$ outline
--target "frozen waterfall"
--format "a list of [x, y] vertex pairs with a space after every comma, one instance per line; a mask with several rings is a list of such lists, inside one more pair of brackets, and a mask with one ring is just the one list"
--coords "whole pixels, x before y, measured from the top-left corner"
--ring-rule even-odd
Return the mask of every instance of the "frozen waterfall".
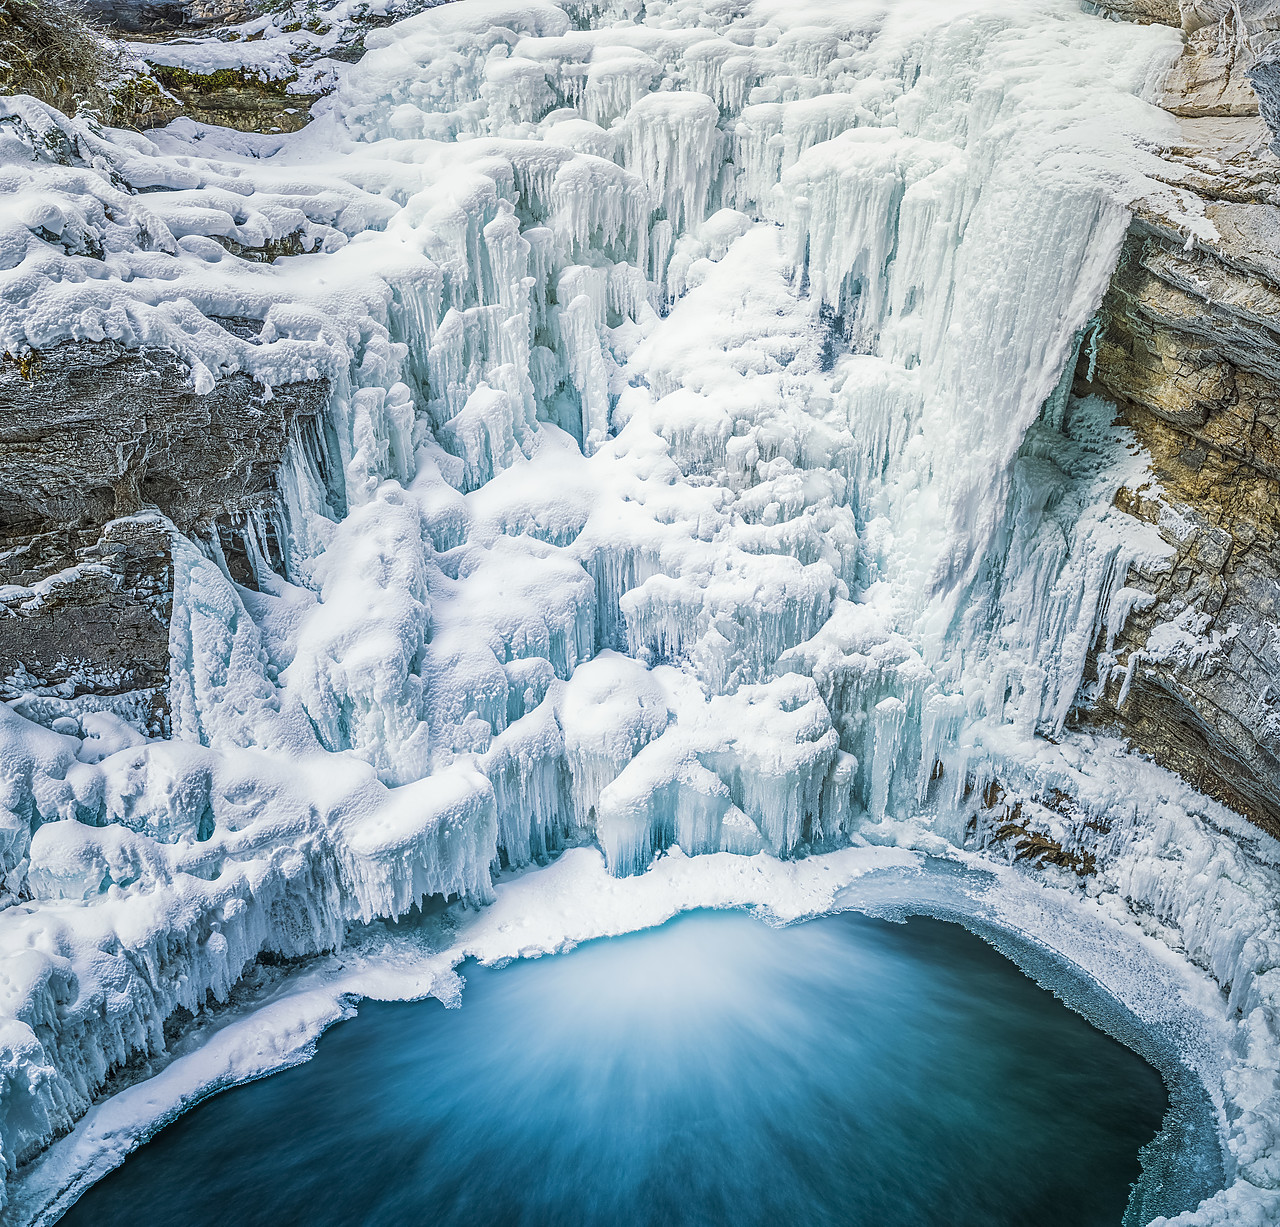
[[[1115, 263], [1134, 197], [1161, 189], [1155, 147], [1167, 119], [1146, 101], [1177, 47], [1172, 31], [1104, 22], [1070, 0], [742, 1], [458, 0], [378, 32], [310, 128], [267, 143], [181, 122], [147, 137], [74, 125], [27, 99], [1, 101], [15, 204], [0, 229], [0, 332], [10, 348], [101, 336], [177, 349], [200, 391], [233, 370], [270, 385], [327, 377], [334, 395], [321, 437], [293, 440], [273, 529], [247, 524], [258, 590], [234, 584], [216, 542], [175, 541], [171, 741], [148, 742], [108, 715], [43, 729], [0, 706], [0, 850], [8, 908], [0, 914], [0, 1146], [10, 1173], [80, 1117], [116, 1067], [165, 1047], [164, 1019], [223, 999], [261, 953], [292, 957], [340, 947], [351, 924], [402, 915], [431, 895], [490, 901], [495, 874], [594, 839], [615, 875], [639, 874], [662, 852], [804, 855], [855, 842], [980, 848], [997, 825], [996, 782], [1084, 798], [1113, 844], [1099, 883], [1183, 935], [1245, 1012], [1280, 1006], [1254, 969], [1280, 962], [1280, 937], [1252, 904], [1269, 870], [1240, 860], [1221, 867], [1213, 903], [1195, 899], [1152, 842], [1194, 848], [1209, 863], [1205, 809], [1170, 782], [1127, 798], [1118, 756], [1059, 742], [1093, 646], [1129, 613], [1128, 567], [1168, 553], [1110, 511], [1116, 489], [1144, 470], [1103, 403], [1069, 397], [1071, 370]], [[301, 228], [316, 250], [263, 265], [234, 260], [209, 234], [260, 242]], [[36, 241], [33, 223], [103, 240], [105, 276]], [[1275, 1105], [1260, 1092], [1234, 1126], [1242, 1140]], [[78, 151], [65, 164], [38, 154], [54, 131]], [[248, 339], [211, 321], [230, 314], [265, 321]], [[1271, 1162], [1241, 1141], [1241, 1163], [1261, 1185]]]

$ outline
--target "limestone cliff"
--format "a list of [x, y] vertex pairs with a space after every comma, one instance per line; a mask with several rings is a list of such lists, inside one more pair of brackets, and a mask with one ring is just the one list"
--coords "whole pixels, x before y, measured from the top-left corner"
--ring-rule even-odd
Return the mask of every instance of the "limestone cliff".
[[1280, 346], [1280, 169], [1249, 78], [1280, 26], [1280, 12], [1272, 5], [1227, 9], [1215, 22], [1208, 6], [1141, 2], [1117, 13], [1183, 23], [1188, 47], [1168, 79], [1165, 106], [1181, 119], [1182, 144], [1168, 154], [1177, 185], [1198, 197], [1217, 236], [1195, 239], [1182, 218], [1140, 202], [1094, 333], [1082, 348], [1076, 391], [1098, 393], [1118, 404], [1122, 420], [1153, 459], [1149, 482], [1119, 491], [1117, 506], [1156, 528], [1175, 553], [1166, 570], [1131, 574], [1127, 583], [1145, 593], [1110, 653], [1097, 655], [1099, 682], [1086, 689], [1085, 720], [1119, 728], [1137, 747], [1273, 832], [1280, 835]]

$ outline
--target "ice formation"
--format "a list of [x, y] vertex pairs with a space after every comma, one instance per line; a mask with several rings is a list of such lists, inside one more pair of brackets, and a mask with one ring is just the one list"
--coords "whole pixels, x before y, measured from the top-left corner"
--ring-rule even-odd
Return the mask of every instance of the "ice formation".
[[[237, 370], [268, 387], [326, 376], [334, 391], [323, 433], [293, 440], [273, 524], [246, 522], [259, 590], [233, 584], [216, 542], [176, 539], [170, 741], [146, 741], [117, 717], [66, 710], [48, 729], [2, 707], [0, 1150], [10, 1176], [85, 1112], [115, 1069], [165, 1051], [164, 1021], [224, 999], [259, 955], [299, 956], [340, 947], [351, 923], [402, 915], [431, 895], [489, 902], [495, 874], [595, 838], [615, 875], [638, 873], [663, 852], [793, 855], [854, 843], [906, 843], [938, 852], [989, 840], [994, 782], [1028, 797], [1074, 796], [1100, 831], [1096, 892], [1124, 901], [1231, 992], [1240, 1056], [1219, 1093], [1234, 1183], [1188, 1222], [1266, 1223], [1280, 1201], [1270, 1138], [1280, 1124], [1273, 1011], [1280, 1008], [1271, 851], [1214, 838], [1224, 813], [1166, 782], [1130, 796], [1124, 757], [1061, 734], [1094, 642], [1117, 631], [1137, 596], [1123, 584], [1130, 565], [1167, 551], [1108, 510], [1116, 489], [1143, 471], [1102, 403], [1070, 399], [1070, 371], [1114, 265], [1134, 197], [1157, 190], [1164, 116], [1146, 101], [1178, 45], [1170, 30], [1106, 23], [1069, 0], [907, 0], [903, 3], [459, 0], [377, 32], [310, 127], [292, 137], [246, 137], [181, 121], [146, 137], [71, 122], [29, 99], [0, 100], [0, 345], [14, 353], [73, 337], [172, 347], [188, 362], [196, 391]], [[251, 264], [227, 253], [294, 235], [307, 253]], [[1071, 851], [1084, 828], [1042, 804], [1041, 822]], [[251, 338], [220, 325], [229, 315], [263, 321]]]

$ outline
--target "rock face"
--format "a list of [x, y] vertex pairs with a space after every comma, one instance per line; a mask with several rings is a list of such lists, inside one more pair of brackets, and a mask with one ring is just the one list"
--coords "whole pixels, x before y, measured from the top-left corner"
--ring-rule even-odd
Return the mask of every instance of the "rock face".
[[16, 701], [19, 712], [41, 723], [94, 710], [109, 709], [151, 736], [167, 735], [168, 644], [173, 580], [169, 525], [156, 514], [115, 520], [99, 528], [62, 526], [33, 536], [6, 538], [0, 560], [0, 700]]
[[221, 69], [207, 74], [159, 64], [151, 64], [148, 71], [164, 90], [141, 100], [144, 104], [128, 118], [137, 127], [162, 127], [182, 115], [198, 122], [249, 132], [292, 132], [303, 128], [310, 119], [310, 109], [321, 95], [288, 92], [295, 77], [272, 82], [243, 69]]
[[1186, 49], [1166, 80], [1166, 106], [1176, 114], [1187, 116], [1257, 116], [1259, 100], [1249, 76], [1260, 60], [1266, 61], [1268, 48], [1280, 34], [1280, 7], [1272, 0], [1099, 0], [1096, 9], [1119, 20], [1165, 24], [1181, 28], [1187, 37]]
[[1150, 482], [1118, 494], [1117, 506], [1156, 528], [1175, 555], [1159, 573], [1130, 573], [1128, 584], [1145, 593], [1109, 655], [1099, 656], [1101, 682], [1091, 695], [1093, 716], [1118, 727], [1136, 746], [1280, 836], [1280, 422], [1280, 170], [1243, 70], [1213, 80], [1206, 68], [1227, 54], [1214, 42], [1224, 27], [1198, 27], [1170, 81], [1169, 109], [1182, 116], [1185, 146], [1171, 155], [1185, 169], [1179, 186], [1199, 197], [1218, 237], [1195, 241], [1180, 221], [1148, 205], [1139, 205], [1115, 276], [1077, 370], [1077, 392], [1096, 392], [1118, 404], [1122, 419], [1153, 459]]
[[153, 0], [149, 3], [137, 3], [130, 0], [88, 0], [85, 6], [87, 12], [100, 26], [126, 34], [180, 30], [184, 23], [182, 0]]
[[1258, 97], [1260, 114], [1273, 136], [1271, 150], [1280, 157], [1280, 52], [1272, 51], [1253, 66], [1249, 73], [1251, 82]]
[[0, 366], [0, 699], [23, 699], [25, 713], [44, 720], [106, 706], [154, 734], [165, 732], [169, 625], [172, 596], [171, 534], [176, 531], [225, 543], [230, 564], [252, 579], [235, 550], [237, 524], [273, 500], [273, 480], [294, 431], [312, 426], [329, 393], [324, 382], [276, 388], [270, 398], [245, 375], [230, 376], [203, 397], [190, 388], [187, 369], [169, 351], [127, 350], [115, 343], [71, 342]]
[[[143, 130], [167, 125], [179, 117], [247, 132], [282, 133], [297, 131], [310, 121], [312, 107], [335, 87], [342, 65], [361, 59], [366, 35], [442, 0], [384, 0], [379, 6], [345, 4], [340, 0], [282, 0], [266, 8], [241, 0], [177, 0], [172, 6], [141, 6], [130, 0], [88, 0], [100, 6], [100, 21], [133, 35], [131, 50], [146, 67], [118, 96], [113, 121]], [[189, 39], [173, 39], [175, 33], [199, 30], [217, 43], [216, 67], [190, 53]]]
[[166, 350], [127, 350], [115, 342], [70, 342], [18, 362], [10, 360], [0, 368], [0, 529], [7, 531], [50, 523], [99, 523], [154, 506], [184, 531], [258, 506], [285, 451], [291, 427], [299, 416], [314, 417], [323, 407], [327, 387], [320, 382], [275, 388], [270, 398], [245, 375], [230, 375], [201, 397], [190, 387], [187, 368]]
[[188, 27], [197, 27], [244, 20], [251, 15], [254, 5], [247, 0], [87, 0], [86, 9], [104, 26], [127, 34], [171, 32]]

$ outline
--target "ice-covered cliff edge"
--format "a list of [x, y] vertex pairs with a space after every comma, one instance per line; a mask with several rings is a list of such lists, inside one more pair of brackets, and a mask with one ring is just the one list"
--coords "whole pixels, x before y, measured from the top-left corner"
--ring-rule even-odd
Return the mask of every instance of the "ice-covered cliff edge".
[[[285, 140], [179, 125], [150, 139], [71, 124], [28, 100], [6, 101], [0, 334], [9, 353], [111, 341], [178, 353], [202, 395], [243, 374], [266, 390], [325, 379], [332, 388], [324, 432], [291, 434], [272, 506], [248, 509], [235, 527], [250, 571], [229, 567], [218, 535], [171, 536], [174, 616], [170, 632], [172, 741], [149, 742], [111, 716], [51, 701], [30, 707], [51, 729], [4, 711], [6, 1040], [0, 1144], [12, 1172], [79, 1116], [115, 1068], [165, 1048], [164, 1021], [223, 998], [253, 959], [335, 947], [349, 922], [405, 912], [429, 894], [488, 899], [492, 872], [595, 837], [618, 874], [642, 870], [663, 849], [791, 855], [854, 841], [981, 845], [1023, 815], [1107, 894], [1133, 902], [1234, 994], [1245, 1066], [1269, 1060], [1270, 869], [1211, 836], [1228, 819], [1171, 785], [1126, 798], [1126, 761], [1069, 738], [1055, 746], [1098, 633], [1117, 633], [1138, 593], [1123, 586], [1131, 563], [1168, 554], [1158, 535], [1125, 528], [1110, 499], [1141, 468], [1102, 403], [1068, 397], [1074, 353], [1108, 282], [1136, 195], [1152, 193], [1207, 235], [1194, 194], [1160, 186], [1166, 120], [1144, 100], [1178, 48], [1172, 32], [1107, 24], [1066, 3], [856, 4], [577, 6], [463, 0], [368, 38], [371, 48], [309, 130]], [[1263, 1144], [1276, 1090], [1244, 1075], [1220, 1096], [1245, 1184], [1274, 1187]], [[1065, 820], [1060, 798], [1079, 798], [1093, 825]], [[297, 236], [274, 263], [243, 258]], [[25, 610], [46, 598], [35, 589], [4, 594]]]

